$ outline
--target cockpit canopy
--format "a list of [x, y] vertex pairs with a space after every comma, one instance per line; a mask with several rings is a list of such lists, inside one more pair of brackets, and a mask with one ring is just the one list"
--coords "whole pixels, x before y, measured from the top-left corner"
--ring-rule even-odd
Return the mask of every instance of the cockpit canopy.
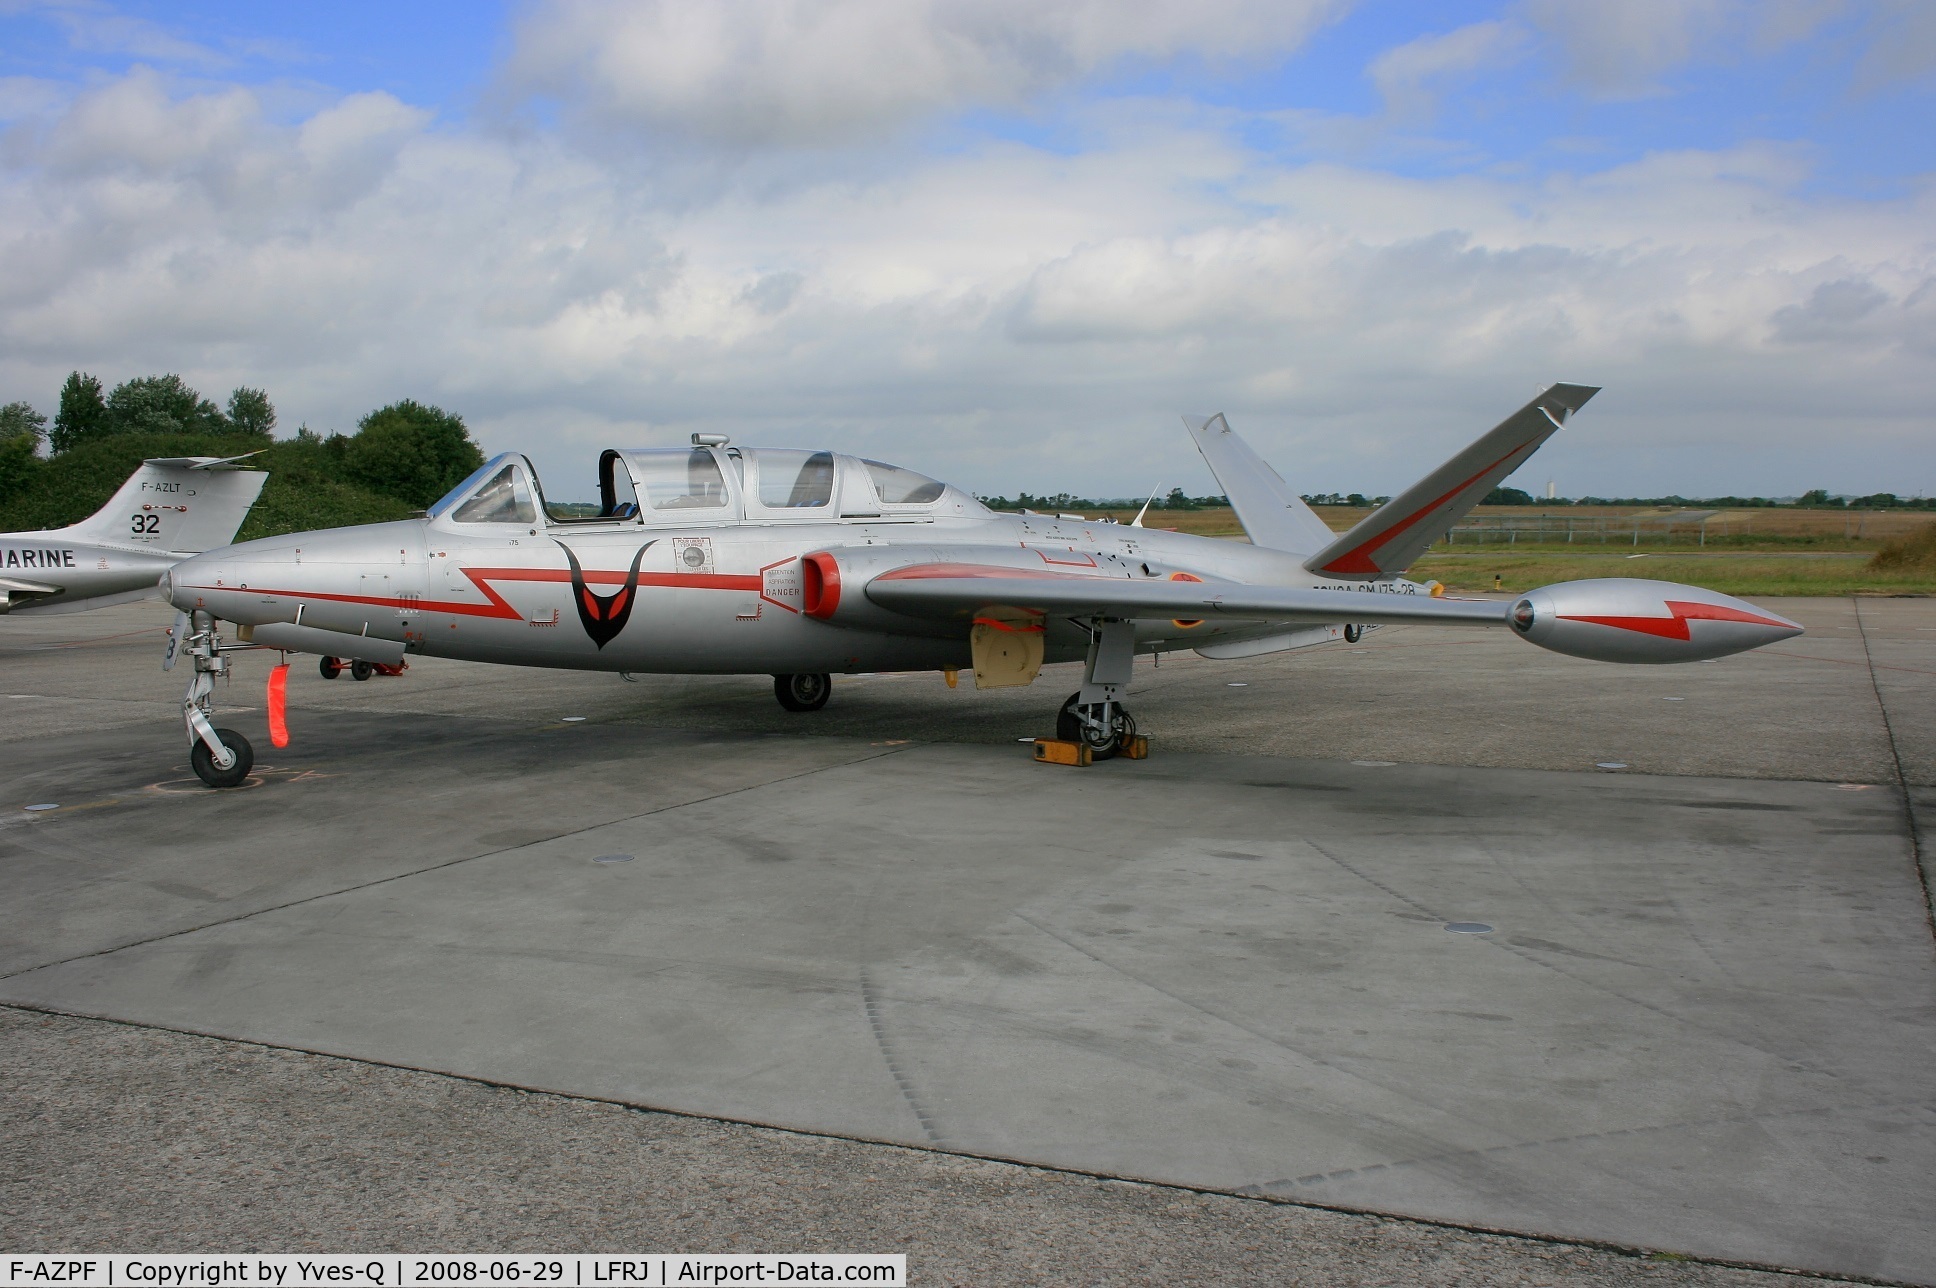
[[606, 450], [600, 458], [597, 514], [547, 504], [529, 459], [512, 452], [494, 457], [429, 509], [428, 517], [454, 524], [536, 524], [627, 523], [653, 527], [719, 523], [792, 523], [862, 518], [906, 522], [989, 513], [971, 495], [903, 467], [825, 451], [696, 446], [676, 449]]

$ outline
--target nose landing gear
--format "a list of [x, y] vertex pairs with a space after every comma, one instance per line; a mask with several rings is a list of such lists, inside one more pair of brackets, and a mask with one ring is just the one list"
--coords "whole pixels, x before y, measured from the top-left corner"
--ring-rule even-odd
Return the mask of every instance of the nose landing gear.
[[235, 787], [244, 782], [253, 766], [253, 747], [244, 736], [230, 729], [219, 729], [212, 725], [212, 696], [215, 676], [227, 676], [229, 667], [215, 618], [201, 610], [192, 615], [179, 613], [164, 670], [172, 667], [176, 657], [185, 652], [194, 668], [182, 705], [184, 722], [191, 746], [191, 764], [197, 776], [213, 788]]

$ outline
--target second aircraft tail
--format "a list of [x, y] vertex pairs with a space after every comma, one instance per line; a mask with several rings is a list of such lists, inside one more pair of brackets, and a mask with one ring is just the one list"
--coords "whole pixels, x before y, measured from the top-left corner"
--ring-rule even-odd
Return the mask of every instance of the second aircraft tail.
[[264, 471], [233, 468], [233, 463], [244, 458], [183, 457], [150, 459], [142, 464], [99, 512], [63, 530], [77, 539], [147, 548], [158, 552], [199, 553], [231, 543], [268, 477]]

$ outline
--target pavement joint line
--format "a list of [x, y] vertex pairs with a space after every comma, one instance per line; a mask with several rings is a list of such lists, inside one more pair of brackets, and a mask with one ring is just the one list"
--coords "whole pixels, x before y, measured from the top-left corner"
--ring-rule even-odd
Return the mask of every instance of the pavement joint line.
[[890, 1140], [654, 1106], [610, 1097], [592, 1096], [365, 1057], [318, 1051], [296, 1045], [233, 1037], [178, 1026], [86, 1014], [38, 1004], [7, 1001], [0, 1008], [183, 1036], [270, 1051], [282, 1051], [375, 1068], [394, 1069], [475, 1085], [581, 1103], [610, 1105], [629, 1112], [661, 1114], [670, 1117], [804, 1137], [959, 1158], [1108, 1183], [1136, 1185], [1167, 1192], [1200, 1195], [1363, 1218], [1396, 1225], [1412, 1225], [1561, 1248], [1579, 1248], [1653, 1263], [1664, 1252], [1680, 1263], [1780, 1275], [1819, 1282], [1860, 1284], [1870, 1288], [1929, 1288], [1914, 1281], [1815, 1270], [1581, 1237], [1572, 1237], [1365, 1208], [1311, 1199], [1150, 1180], [949, 1147]]
[[1804, 1117], [1825, 1117], [1840, 1114], [1896, 1114], [1919, 1110], [1926, 1114], [1936, 1114], [1936, 1104], [1917, 1101], [1903, 1101], [1877, 1105], [1846, 1105], [1838, 1108], [1821, 1106], [1763, 1114], [1734, 1114], [1594, 1132], [1446, 1152], [1265, 1182], [1255, 1187], [1261, 1192], [1271, 1187], [1307, 1186], [1359, 1177], [1372, 1172], [1411, 1168], [1487, 1154], [1544, 1148], [1551, 1146], [1685, 1130], [1716, 1125], [1739, 1125], [1772, 1122]]
[[[1936, 675], [1936, 670], [1920, 668], [1884, 665], [1879, 666], [1868, 657], [1867, 636], [1865, 631], [1861, 636], [1864, 647], [1866, 661], [1862, 662], [1846, 659], [1838, 659], [1792, 653], [1770, 648], [1764, 648], [1757, 651], [1768, 656], [1787, 658], [1793, 660], [1807, 660], [1845, 666], [1866, 666], [1872, 675], [1877, 670], [1886, 670], [1928, 675]], [[1856, 613], [1860, 619], [1859, 607]]]
[[[1018, 910], [1012, 916], [1101, 966], [1183, 1006], [1199, 1012], [1261, 1041], [1275, 1046], [1334, 1074], [1371, 1087], [1384, 1094], [1417, 1106], [1429, 1112], [1464, 1122], [1465, 1126], [1488, 1132], [1497, 1130], [1492, 1124], [1469, 1118], [1463, 1118], [1443, 1106], [1429, 1102], [1402, 1088], [1388, 1086], [1362, 1072], [1331, 1059], [1299, 1048], [1280, 1035], [1267, 1032], [1224, 1013], [1213, 1004], [1186, 997], [1108, 959], [1057, 930]], [[1414, 1136], [1420, 1130], [1367, 1109], [1355, 1111], [1357, 1117], [1377, 1122], [1379, 1126], [1405, 1136]]]
[[1933, 901], [1929, 854], [1923, 842], [1919, 818], [1904, 768], [1898, 743], [1888, 709], [1881, 693], [1859, 597], [1852, 597], [1857, 627], [1868, 663], [1872, 690], [1889, 744], [1914, 864], [1923, 897], [1926, 925], [1931, 932], [1932, 946], [1936, 946], [1936, 901]]
[[[1733, 1044], [1817, 1073], [1829, 1073], [1811, 1060], [1711, 1028], [1680, 1014], [1569, 970], [1538, 955], [1535, 951], [1492, 934], [1478, 936], [1490, 947], [1518, 958], [1536, 967], [1556, 973], [1586, 989], [1602, 993], [1659, 1016], [1674, 1024], [1695, 1030], [1723, 1043]], [[1424, 914], [1443, 922], [1449, 920], [1436, 910], [1420, 904], [1374, 878], [1305, 837], [1304, 843], [1337, 866]], [[1630, 968], [1633, 963], [1610, 959]]]
[[905, 747], [889, 748], [833, 765], [824, 765], [684, 801], [680, 801], [513, 845], [508, 845], [398, 873], [270, 906], [59, 960], [45, 962], [0, 975], [1, 982], [44, 970], [140, 947], [334, 897], [364, 891], [388, 883], [519, 850], [686, 807], [709, 803], [837, 769], [843, 769], [919, 748], [924, 744], [912, 743]]

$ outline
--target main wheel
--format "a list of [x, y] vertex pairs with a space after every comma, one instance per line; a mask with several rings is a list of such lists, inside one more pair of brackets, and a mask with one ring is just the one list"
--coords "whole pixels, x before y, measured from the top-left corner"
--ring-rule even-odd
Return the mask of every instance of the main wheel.
[[338, 659], [332, 656], [324, 655], [319, 662], [319, 673], [324, 680], [332, 680], [338, 677], [342, 671], [342, 667]]
[[191, 748], [191, 763], [196, 775], [210, 787], [225, 788], [238, 786], [245, 780], [253, 766], [253, 748], [247, 739], [233, 730], [218, 727], [215, 731], [218, 738], [235, 757], [233, 764], [226, 770], [217, 768], [211, 750], [198, 738]]
[[1343, 635], [1346, 642], [1351, 643], [1359, 642], [1362, 637], [1363, 627], [1358, 624], [1348, 624], [1344, 626]]
[[373, 663], [360, 659], [356, 659], [351, 662], [350, 671], [353, 680], [360, 681], [366, 681], [376, 672]]
[[1098, 728], [1096, 724], [1082, 717], [1079, 692], [1067, 699], [1058, 713], [1056, 729], [1058, 739], [1065, 741], [1078, 741], [1090, 746], [1092, 760], [1104, 760], [1116, 756], [1137, 730], [1134, 720], [1123, 706], [1115, 704], [1107, 730]]
[[796, 712], [815, 711], [825, 706], [831, 694], [831, 676], [825, 673], [777, 675], [773, 679], [776, 698], [786, 710]]

